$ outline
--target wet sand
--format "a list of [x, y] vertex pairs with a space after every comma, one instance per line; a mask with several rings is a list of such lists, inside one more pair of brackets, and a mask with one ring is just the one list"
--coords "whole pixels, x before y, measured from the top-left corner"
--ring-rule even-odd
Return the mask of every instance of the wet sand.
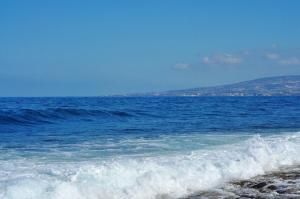
[[253, 179], [246, 180], [234, 181], [215, 189], [194, 194], [183, 199], [216, 199], [220, 198], [225, 199], [235, 199], [240, 198], [245, 199], [249, 198], [266, 199], [300, 199], [300, 166], [295, 167], [286, 167], [274, 172], [252, 178]]

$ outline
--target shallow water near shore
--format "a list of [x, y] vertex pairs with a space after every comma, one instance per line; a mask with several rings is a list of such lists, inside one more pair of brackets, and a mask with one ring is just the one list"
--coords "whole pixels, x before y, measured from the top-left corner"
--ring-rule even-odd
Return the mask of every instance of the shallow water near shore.
[[[198, 97], [194, 98], [182, 97], [134, 98], [110, 98], [0, 98], [0, 198], [10, 199], [59, 198], [84, 198], [88, 199], [117, 198], [171, 198], [239, 197], [253, 196], [266, 197], [292, 196], [298, 193], [299, 187], [298, 170], [295, 166], [300, 164], [300, 97], [253, 97], [246, 98], [214, 97]], [[278, 172], [293, 172], [290, 168], [294, 168], [295, 179], [282, 180], [282, 184], [292, 182], [289, 186], [293, 191], [284, 193]], [[268, 184], [257, 189], [252, 187], [261, 182]]]

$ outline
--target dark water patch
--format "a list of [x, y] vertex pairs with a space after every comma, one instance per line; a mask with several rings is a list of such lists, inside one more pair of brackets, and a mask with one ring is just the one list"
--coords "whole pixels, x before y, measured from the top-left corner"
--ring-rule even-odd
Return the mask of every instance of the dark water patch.
[[54, 123], [58, 121], [63, 121], [71, 119], [80, 119], [83, 121], [92, 121], [97, 120], [102, 118], [106, 119], [113, 118], [119, 118], [136, 117], [137, 115], [127, 112], [123, 111], [109, 110], [93, 109], [73, 108], [47, 108], [45, 109], [29, 109], [7, 110], [0, 110], [0, 125], [19, 125], [42, 124], [49, 124]]
[[109, 111], [109, 113], [116, 116], [125, 117], [133, 117], [134, 115], [127, 112], [121, 111]]
[[59, 142], [63, 140], [52, 138], [46, 138], [48, 139], [44, 139], [41, 141], [46, 142]]

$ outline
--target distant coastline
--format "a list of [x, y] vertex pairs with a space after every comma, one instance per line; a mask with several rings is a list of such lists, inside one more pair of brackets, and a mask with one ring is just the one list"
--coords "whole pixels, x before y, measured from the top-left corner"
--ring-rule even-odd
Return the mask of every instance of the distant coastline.
[[206, 87], [201, 87], [188, 89], [157, 92], [137, 93], [121, 95], [116, 96], [127, 96], [131, 97], [152, 96], [190, 96], [188, 97], [197, 96], [300, 96], [300, 75], [295, 75], [293, 76], [281, 76], [261, 78], [237, 83], [218, 86]]

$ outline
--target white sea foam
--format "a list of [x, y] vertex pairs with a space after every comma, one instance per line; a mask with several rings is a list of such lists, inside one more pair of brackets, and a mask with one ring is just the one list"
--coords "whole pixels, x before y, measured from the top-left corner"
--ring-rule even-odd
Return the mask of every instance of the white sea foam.
[[9, 199], [38, 199], [42, 198], [59, 199], [132, 199], [177, 198], [200, 190], [204, 190], [215, 187], [234, 179], [246, 179], [273, 170], [277, 169], [282, 166], [300, 164], [300, 133], [294, 133], [287, 135], [281, 135], [263, 138], [259, 136], [255, 136], [250, 139], [234, 144], [218, 146], [213, 149], [198, 150], [187, 153], [149, 157], [116, 158], [111, 160], [75, 163], [58, 162], [54, 163], [35, 161], [28, 162], [28, 159], [4, 160], [0, 160], [0, 198]]

